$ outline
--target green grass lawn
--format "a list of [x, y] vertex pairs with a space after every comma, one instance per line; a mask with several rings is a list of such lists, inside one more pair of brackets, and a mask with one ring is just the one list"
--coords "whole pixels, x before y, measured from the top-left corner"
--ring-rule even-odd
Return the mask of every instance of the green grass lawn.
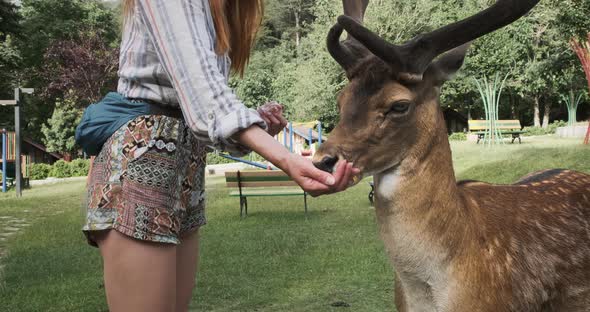
[[[201, 265], [191, 310], [200, 311], [393, 311], [393, 272], [388, 263], [377, 233], [373, 211], [367, 199], [369, 188], [366, 182], [343, 193], [308, 200], [310, 211], [307, 217], [303, 214], [303, 199], [298, 197], [249, 198], [249, 218], [240, 219], [238, 199], [228, 197], [223, 178], [208, 179], [208, 225], [202, 229]], [[87, 246], [80, 231], [84, 183], [74, 182], [33, 188], [25, 191], [22, 199], [15, 199], [13, 193], [0, 194], [0, 230], [10, 220], [24, 220], [31, 225], [0, 242], [0, 247], [6, 254], [0, 261], [3, 266], [0, 282], [0, 311], [107, 311], [102, 287], [100, 258], [96, 249]], [[564, 140], [548, 137], [524, 138], [524, 144], [487, 148], [466, 142], [452, 143], [457, 174], [460, 179], [476, 179], [507, 184], [532, 171], [547, 168], [567, 168], [590, 172], [590, 147], [580, 146], [580, 141]], [[346, 302], [350, 307], [332, 307], [337, 302]]]

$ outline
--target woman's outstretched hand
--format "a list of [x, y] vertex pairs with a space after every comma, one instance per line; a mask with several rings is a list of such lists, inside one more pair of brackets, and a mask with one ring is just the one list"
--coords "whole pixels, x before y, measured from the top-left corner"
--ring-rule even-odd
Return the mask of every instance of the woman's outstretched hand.
[[286, 164], [285, 170], [290, 177], [305, 191], [314, 197], [321, 195], [334, 193], [346, 190], [351, 183], [353, 177], [359, 173], [358, 168], [353, 168], [353, 164], [349, 163], [344, 160], [339, 161], [335, 166], [335, 170], [333, 174], [317, 169], [313, 164], [311, 160], [292, 153]]
[[237, 133], [235, 138], [240, 142], [256, 152], [284, 171], [305, 191], [314, 197], [320, 195], [334, 193], [342, 191], [348, 188], [352, 183], [352, 179], [360, 173], [359, 169], [353, 168], [353, 164], [342, 160], [337, 163], [333, 173], [329, 173], [321, 170], [315, 167], [311, 160], [297, 154], [292, 154], [279, 142], [269, 135], [270, 133], [257, 126], [256, 125]]

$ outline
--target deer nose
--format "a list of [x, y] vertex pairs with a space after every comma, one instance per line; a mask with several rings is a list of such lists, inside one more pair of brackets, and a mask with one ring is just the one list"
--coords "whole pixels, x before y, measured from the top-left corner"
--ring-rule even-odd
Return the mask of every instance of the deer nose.
[[337, 163], [339, 159], [338, 156], [333, 156], [327, 155], [329, 156], [324, 156], [321, 161], [313, 163], [315, 167], [323, 171], [331, 173], [333, 172], [335, 164]]

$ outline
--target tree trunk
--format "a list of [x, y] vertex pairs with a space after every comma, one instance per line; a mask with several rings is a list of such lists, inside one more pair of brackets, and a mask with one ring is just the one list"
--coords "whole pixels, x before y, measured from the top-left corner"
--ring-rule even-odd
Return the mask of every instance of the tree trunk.
[[542, 127], [546, 129], [548, 127], [549, 123], [550, 114], [551, 110], [551, 104], [550, 100], [546, 100], [544, 104], [544, 114], [543, 118]]
[[534, 125], [535, 127], [539, 127], [541, 126], [540, 117], [540, 111], [539, 106], [540, 106], [539, 102], [539, 98], [540, 97], [536, 96], [534, 98]]
[[518, 119], [516, 108], [516, 102], [515, 98], [511, 93], [509, 97], [510, 102], [511, 112], [511, 118], [514, 119]]
[[294, 12], [295, 20], [296, 26], [295, 24], [296, 30], [295, 34], [296, 38], [296, 47], [299, 47], [300, 43], [300, 17], [298, 9], [297, 8]]

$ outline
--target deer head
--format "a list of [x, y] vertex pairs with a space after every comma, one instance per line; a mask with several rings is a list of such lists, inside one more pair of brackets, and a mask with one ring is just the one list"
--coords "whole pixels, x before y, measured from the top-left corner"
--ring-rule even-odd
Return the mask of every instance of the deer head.
[[[314, 156], [314, 164], [322, 170], [332, 171], [335, 163], [340, 159], [351, 161], [366, 177], [400, 165], [403, 161], [418, 161], [427, 155], [435, 140], [447, 140], [444, 121], [439, 106], [438, 100], [441, 86], [462, 66], [470, 42], [475, 39], [511, 23], [528, 12], [540, 0], [499, 0], [491, 7], [469, 18], [416, 37], [401, 45], [391, 44], [364, 27], [362, 23], [368, 0], [343, 0], [345, 16], [340, 16], [328, 34], [327, 43], [329, 52], [345, 71], [349, 81], [338, 97], [340, 120], [327, 141]], [[340, 36], [345, 29], [348, 34], [347, 40], [340, 42]]]

